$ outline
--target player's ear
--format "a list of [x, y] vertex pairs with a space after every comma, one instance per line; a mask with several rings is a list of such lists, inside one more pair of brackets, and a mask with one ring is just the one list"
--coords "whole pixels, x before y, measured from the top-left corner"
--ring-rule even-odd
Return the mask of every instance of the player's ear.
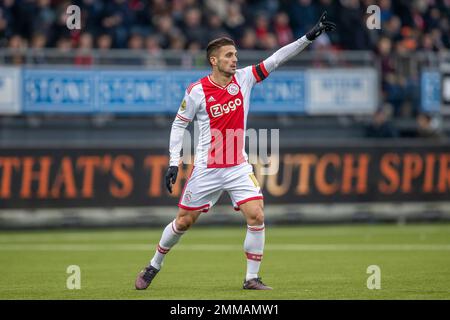
[[210, 56], [210, 62], [211, 66], [216, 66], [217, 64], [217, 57], [213, 56]]

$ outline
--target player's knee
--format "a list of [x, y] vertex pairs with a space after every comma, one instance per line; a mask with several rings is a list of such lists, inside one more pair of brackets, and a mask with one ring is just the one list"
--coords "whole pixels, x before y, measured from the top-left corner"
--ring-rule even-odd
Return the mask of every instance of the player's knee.
[[190, 228], [193, 223], [195, 222], [196, 218], [195, 219], [196, 216], [191, 212], [184, 210], [180, 210], [175, 221], [177, 229], [181, 231], [185, 231]]
[[260, 225], [264, 224], [264, 213], [262, 209], [263, 208], [259, 209], [256, 215], [255, 222], [258, 224], [256, 225]]
[[252, 214], [250, 216], [250, 221], [251, 225], [260, 225], [264, 224], [264, 212], [262, 206], [257, 206], [252, 210]]
[[183, 217], [177, 217], [176, 222], [176, 228], [181, 231], [185, 231], [190, 228], [190, 227], [193, 223], [192, 219], [189, 217], [185, 216]]

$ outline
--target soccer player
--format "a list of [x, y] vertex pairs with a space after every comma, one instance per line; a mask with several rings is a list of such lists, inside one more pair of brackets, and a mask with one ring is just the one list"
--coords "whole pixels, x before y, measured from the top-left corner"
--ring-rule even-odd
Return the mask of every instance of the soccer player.
[[148, 266], [138, 274], [134, 286], [139, 290], [146, 289], [160, 270], [165, 256], [203, 212], [207, 212], [218, 200], [224, 190], [228, 192], [236, 210], [241, 210], [247, 222], [247, 232], [244, 244], [244, 248], [247, 260], [247, 270], [242, 289], [267, 290], [273, 289], [264, 284], [258, 274], [263, 254], [265, 239], [265, 231], [263, 205], [263, 196], [245, 152], [245, 131], [251, 91], [255, 84], [262, 81], [279, 66], [299, 53], [323, 32], [335, 30], [335, 24], [327, 20], [325, 11], [315, 26], [300, 39], [283, 47], [259, 64], [237, 69], [237, 52], [235, 44], [231, 39], [224, 37], [211, 41], [207, 48], [207, 59], [212, 68], [212, 73], [189, 86], [173, 123], [170, 136], [170, 162], [165, 178], [167, 190], [172, 193], [172, 186], [176, 181], [184, 132], [187, 126], [196, 116], [200, 129], [200, 135], [194, 161], [194, 167], [185, 185], [178, 204], [179, 209], [176, 218], [165, 227], [155, 253]]

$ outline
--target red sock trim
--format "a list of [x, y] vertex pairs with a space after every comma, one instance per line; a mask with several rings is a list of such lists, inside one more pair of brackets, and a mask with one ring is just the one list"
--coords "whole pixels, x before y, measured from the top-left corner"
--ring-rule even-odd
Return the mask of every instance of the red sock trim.
[[249, 231], [257, 232], [262, 231], [266, 228], [265, 227], [264, 224], [262, 227], [258, 227], [250, 226], [247, 227]]
[[263, 256], [263, 254], [257, 254], [246, 252], [245, 252], [247, 259], [257, 261], [261, 261]]
[[170, 248], [165, 248], [161, 247], [158, 243], [157, 248], [158, 252], [162, 254], [167, 254], [170, 250]]

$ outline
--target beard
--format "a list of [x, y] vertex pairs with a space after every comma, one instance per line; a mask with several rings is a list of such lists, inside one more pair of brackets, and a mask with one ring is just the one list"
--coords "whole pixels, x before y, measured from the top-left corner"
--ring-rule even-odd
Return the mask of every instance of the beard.
[[220, 65], [218, 65], [218, 71], [224, 75], [224, 76], [229, 77], [233, 76], [236, 72], [236, 70], [227, 71], [220, 67]]

